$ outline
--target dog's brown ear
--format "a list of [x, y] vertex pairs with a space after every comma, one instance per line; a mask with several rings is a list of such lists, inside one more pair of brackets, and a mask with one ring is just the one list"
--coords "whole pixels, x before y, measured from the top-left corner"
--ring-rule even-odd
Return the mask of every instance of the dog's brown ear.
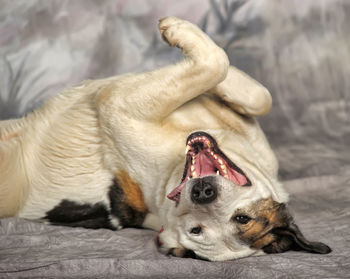
[[307, 252], [312, 253], [326, 254], [332, 252], [331, 248], [324, 244], [320, 242], [311, 242], [306, 239], [302, 234], [298, 227], [294, 223], [290, 223], [288, 227], [284, 228], [274, 228], [271, 232], [275, 237], [276, 240], [270, 244], [262, 248], [265, 253], [281, 253], [290, 250], [294, 250], [298, 251], [302, 250]]

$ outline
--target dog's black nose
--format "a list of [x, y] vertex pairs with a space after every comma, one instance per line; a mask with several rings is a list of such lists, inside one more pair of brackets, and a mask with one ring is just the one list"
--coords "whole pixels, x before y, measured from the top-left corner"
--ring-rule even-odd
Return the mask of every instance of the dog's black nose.
[[217, 187], [205, 178], [199, 178], [193, 186], [191, 192], [191, 198], [194, 203], [202, 204], [206, 204], [214, 201], [217, 197]]

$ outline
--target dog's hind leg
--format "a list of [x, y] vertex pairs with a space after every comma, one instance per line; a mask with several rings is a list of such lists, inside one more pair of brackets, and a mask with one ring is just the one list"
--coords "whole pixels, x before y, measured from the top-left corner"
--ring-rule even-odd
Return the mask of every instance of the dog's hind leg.
[[255, 80], [243, 72], [232, 66], [230, 66], [225, 80], [210, 90], [209, 92], [217, 95], [225, 101], [227, 102], [230, 107], [239, 113], [244, 115], [251, 116], [258, 116], [267, 114], [271, 110], [272, 101], [271, 96], [268, 90]]
[[[112, 106], [116, 109], [121, 109], [125, 114], [129, 114], [130, 118], [154, 121], [160, 121], [186, 102], [204, 93], [225, 79], [229, 63], [228, 59], [224, 51], [219, 47], [203, 32], [198, 27], [187, 21], [179, 19], [175, 17], [167, 17], [159, 21], [159, 28], [162, 38], [171, 46], [179, 47], [182, 51], [186, 58], [179, 63], [150, 72], [136, 75], [123, 76], [112, 81], [111, 86], [106, 88], [100, 92], [97, 100], [98, 105], [102, 105]], [[118, 100], [108, 97], [117, 92]]]
[[[230, 108], [239, 113], [248, 116], [260, 116], [266, 114], [270, 111], [272, 103], [271, 95], [268, 90], [255, 80], [243, 72], [232, 66], [230, 66], [225, 80], [210, 90], [209, 93], [219, 96]], [[264, 164], [266, 168], [273, 177], [277, 177], [278, 167], [278, 162], [275, 155], [272, 151], [266, 138], [260, 127], [256, 121], [251, 122], [251, 119], [245, 118], [244, 121], [246, 121], [245, 129], [250, 129], [246, 136], [248, 141], [252, 142], [252, 148], [256, 149], [257, 153], [261, 154], [264, 159]], [[255, 123], [255, 125], [251, 125], [251, 123]]]

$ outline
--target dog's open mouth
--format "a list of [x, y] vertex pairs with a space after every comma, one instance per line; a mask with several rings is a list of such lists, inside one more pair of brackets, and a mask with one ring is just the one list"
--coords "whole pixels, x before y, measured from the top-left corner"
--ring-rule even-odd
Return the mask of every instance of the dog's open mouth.
[[241, 169], [236, 166], [219, 148], [214, 138], [205, 132], [195, 132], [190, 135], [187, 140], [186, 153], [186, 162], [183, 177], [181, 182], [167, 197], [172, 200], [178, 205], [181, 193], [188, 179], [202, 177], [210, 175], [219, 175], [228, 179], [237, 185], [246, 186], [251, 185], [251, 182]]

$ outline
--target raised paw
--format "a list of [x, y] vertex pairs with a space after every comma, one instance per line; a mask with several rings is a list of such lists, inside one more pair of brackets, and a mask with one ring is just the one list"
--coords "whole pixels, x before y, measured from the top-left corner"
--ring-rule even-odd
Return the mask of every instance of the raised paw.
[[203, 63], [205, 62], [209, 68], [222, 68], [217, 71], [226, 75], [229, 62], [225, 52], [219, 47], [197, 26], [185, 20], [171, 16], [160, 19], [158, 25], [162, 38], [166, 42], [172, 47], [176, 46], [182, 49], [183, 54], [196, 61]]
[[199, 47], [203, 47], [208, 43], [214, 46], [216, 46], [206, 34], [199, 28], [195, 25], [185, 20], [180, 19], [176, 17], [170, 16], [171, 17], [166, 17], [159, 20], [159, 29], [163, 39], [166, 42], [172, 47], [176, 46], [177, 47], [182, 48], [185, 54], [193, 50], [194, 51]]
[[[179, 28], [174, 28], [175, 25], [186, 22], [186, 21], [183, 20], [176, 17], [170, 16], [168, 17], [160, 18], [158, 26], [163, 40], [167, 43], [172, 47], [177, 46], [179, 47], [177, 40], [175, 38], [173, 32], [176, 30], [170, 30], [173, 29], [177, 29]], [[167, 30], [171, 27], [174, 27], [169, 30]]]

